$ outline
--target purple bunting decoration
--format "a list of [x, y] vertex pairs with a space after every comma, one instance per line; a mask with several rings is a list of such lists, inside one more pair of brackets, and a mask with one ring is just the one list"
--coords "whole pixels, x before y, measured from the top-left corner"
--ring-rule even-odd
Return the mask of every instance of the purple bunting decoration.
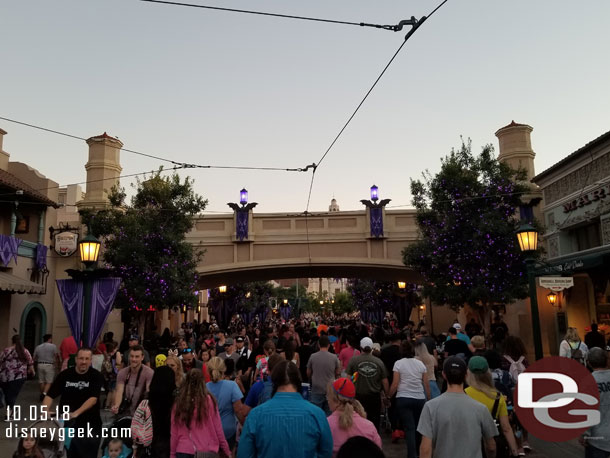
[[93, 281], [92, 289], [91, 308], [89, 317], [88, 340], [87, 344], [90, 348], [94, 348], [95, 343], [100, 336], [104, 325], [112, 309], [113, 304], [121, 282], [121, 278], [104, 278]]
[[83, 302], [83, 284], [82, 282], [70, 279], [66, 279], [62, 280], [56, 280], [58, 291], [67, 319], [71, 331], [77, 344], [80, 342], [81, 337]]
[[383, 216], [382, 207], [373, 207], [369, 209], [370, 219], [371, 237], [375, 237], [378, 238], [384, 236], [383, 223]]
[[36, 268], [40, 271], [44, 270], [46, 268], [47, 264], [47, 253], [48, 247], [42, 244], [38, 244], [36, 250]]
[[16, 264], [17, 262], [18, 247], [22, 242], [22, 240], [17, 238], [5, 235], [0, 234], [0, 260], [4, 266], [7, 266], [13, 257]]

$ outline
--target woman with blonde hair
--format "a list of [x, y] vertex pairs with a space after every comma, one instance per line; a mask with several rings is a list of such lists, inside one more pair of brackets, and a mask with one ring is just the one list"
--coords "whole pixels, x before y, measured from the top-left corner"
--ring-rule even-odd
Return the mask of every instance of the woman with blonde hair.
[[171, 457], [179, 456], [192, 458], [199, 452], [206, 452], [219, 453], [230, 457], [231, 452], [223, 433], [218, 407], [214, 398], [207, 389], [202, 371], [192, 370], [186, 376], [185, 380], [180, 389], [171, 415], [170, 452]]
[[561, 343], [559, 349], [559, 356], [575, 359], [584, 364], [588, 353], [588, 348], [586, 344], [582, 342], [577, 329], [573, 327], [569, 327], [565, 335], [564, 339]]
[[436, 377], [435, 370], [438, 364], [437, 360], [428, 351], [426, 344], [422, 341], [416, 341], [414, 349], [416, 359], [422, 362], [426, 367], [430, 389], [430, 400], [441, 395], [440, 390], [436, 382]]
[[237, 420], [243, 424], [244, 418], [244, 411], [242, 401], [243, 395], [239, 387], [236, 382], [225, 379], [226, 366], [224, 361], [218, 357], [212, 357], [207, 365], [211, 381], [207, 383], [207, 387], [210, 393], [216, 398], [221, 419], [223, 432], [230, 448], [233, 449], [236, 443]]
[[184, 374], [181, 362], [178, 357], [173, 355], [168, 355], [164, 364], [169, 367], [174, 371], [175, 375], [175, 383], [177, 388], [180, 388], [185, 378], [185, 374]]
[[509, 421], [508, 411], [505, 397], [496, 389], [492, 377], [487, 360], [483, 357], [479, 356], [473, 356], [469, 361], [466, 381], [469, 386], [465, 390], [466, 394], [476, 401], [482, 403], [487, 407], [498, 427], [499, 433], [503, 435], [506, 440], [506, 447], [503, 448], [499, 447], [496, 451], [497, 458], [501, 458], [511, 456], [518, 456], [519, 453], [515, 436]]
[[381, 439], [374, 424], [370, 421], [366, 419], [366, 414], [362, 406], [359, 401], [355, 399], [356, 391], [355, 386], [351, 380], [345, 377], [338, 379], [329, 386], [327, 392], [327, 398], [330, 409], [333, 413], [327, 418], [333, 438], [333, 458], [337, 455], [339, 449], [350, 438], [356, 436], [363, 436], [372, 441], [381, 448], [382, 444]]

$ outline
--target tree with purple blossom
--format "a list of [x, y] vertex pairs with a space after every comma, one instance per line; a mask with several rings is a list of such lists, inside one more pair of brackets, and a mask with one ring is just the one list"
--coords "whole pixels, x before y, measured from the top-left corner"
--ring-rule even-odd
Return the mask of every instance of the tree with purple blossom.
[[479, 156], [473, 155], [470, 142], [453, 151], [441, 161], [441, 170], [434, 177], [427, 171], [422, 181], [411, 181], [412, 201], [417, 210], [417, 222], [421, 239], [403, 250], [403, 260], [406, 265], [422, 274], [424, 281], [423, 294], [437, 304], [446, 304], [456, 311], [467, 304], [479, 314], [481, 322], [487, 327], [491, 316], [489, 311], [494, 305], [507, 304], [527, 297], [528, 287], [524, 258], [520, 251], [515, 233], [520, 223], [516, 215], [522, 203], [521, 199], [530, 189], [525, 182], [526, 175], [524, 170], [514, 170], [494, 157], [492, 145], [485, 146]]
[[136, 192], [129, 205], [125, 203], [126, 195], [124, 189], [115, 187], [109, 192], [110, 208], [100, 211], [82, 210], [81, 215], [84, 223], [88, 225], [89, 231], [103, 241], [103, 263], [123, 280], [115, 303], [116, 307], [126, 309], [137, 318], [139, 333], [143, 331], [146, 311], [152, 309], [178, 308], [183, 309], [196, 306], [198, 301], [196, 294], [198, 277], [196, 267], [204, 253], [186, 240], [185, 236], [193, 228], [194, 216], [202, 212], [208, 202], [195, 193], [192, 186], [193, 181], [187, 177], [183, 181], [177, 173], [164, 177], [161, 170], [135, 184]]

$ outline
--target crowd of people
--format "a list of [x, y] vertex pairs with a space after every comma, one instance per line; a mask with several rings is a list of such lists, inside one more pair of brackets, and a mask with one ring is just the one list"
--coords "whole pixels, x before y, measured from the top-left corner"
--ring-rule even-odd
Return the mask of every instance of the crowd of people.
[[[74, 437], [67, 445], [67, 457], [92, 457], [101, 444], [104, 455], [113, 458], [139, 457], [192, 458], [221, 456], [254, 457], [384, 457], [379, 431], [390, 430], [393, 443], [404, 440], [407, 457], [495, 457], [523, 456], [531, 449], [526, 432], [511, 409], [516, 377], [528, 367], [526, 348], [520, 338], [509, 334], [507, 326], [497, 315], [488, 336], [483, 336], [483, 328], [472, 319], [464, 328], [457, 322], [440, 336], [431, 336], [424, 324], [409, 323], [401, 330], [393, 319], [376, 326], [361, 322], [357, 316], [344, 316], [329, 320], [313, 315], [285, 321], [274, 316], [265, 323], [246, 325], [236, 317], [223, 330], [213, 322], [183, 324], [174, 336], [167, 328], [161, 333], [147, 332], [142, 342], [138, 334], [129, 334], [119, 345], [108, 332], [95, 349], [77, 348], [73, 338], [63, 340], [58, 350], [48, 335], [31, 357], [16, 335], [0, 359], [0, 379], [8, 407], [12, 407], [29, 371], [32, 375], [35, 361], [39, 378], [42, 405], [50, 409], [55, 399], [70, 412], [65, 427], [102, 429], [101, 409], [116, 415], [115, 425], [129, 425], [132, 437], [115, 437], [102, 441], [97, 437]], [[560, 347], [560, 354], [587, 363], [600, 383], [610, 383], [606, 350], [581, 343], [576, 330], [571, 327]], [[15, 457], [38, 456], [36, 438], [21, 438]], [[610, 439], [584, 442], [589, 457], [597, 450], [610, 452]], [[602, 421], [610, 421], [610, 413], [603, 411]], [[54, 367], [65, 368], [56, 374]]]

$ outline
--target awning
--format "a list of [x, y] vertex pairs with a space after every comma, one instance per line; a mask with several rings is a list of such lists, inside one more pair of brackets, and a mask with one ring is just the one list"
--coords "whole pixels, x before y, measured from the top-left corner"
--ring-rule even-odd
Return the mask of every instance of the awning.
[[603, 247], [603, 249], [591, 254], [581, 254], [577, 253], [556, 258], [548, 261], [546, 265], [536, 271], [539, 274], [555, 274], [563, 272], [567, 274], [582, 272], [605, 265], [610, 265], [610, 249]]
[[6, 272], [0, 271], [0, 290], [15, 293], [43, 294], [45, 290], [44, 286], [21, 278]]

